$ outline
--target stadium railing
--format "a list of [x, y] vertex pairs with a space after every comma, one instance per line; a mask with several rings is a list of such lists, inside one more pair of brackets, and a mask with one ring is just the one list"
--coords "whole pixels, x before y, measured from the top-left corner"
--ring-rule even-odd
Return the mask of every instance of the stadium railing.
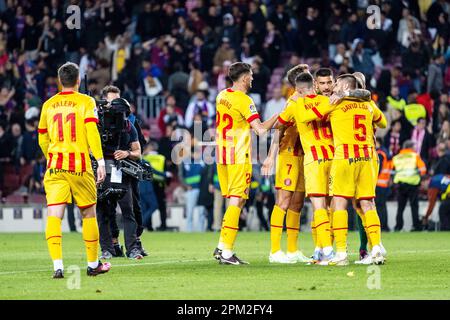
[[149, 96], [137, 96], [137, 113], [141, 116], [144, 121], [148, 121], [150, 119], [154, 119], [158, 117], [161, 110], [164, 106], [165, 102], [165, 97], [161, 95], [151, 97]]

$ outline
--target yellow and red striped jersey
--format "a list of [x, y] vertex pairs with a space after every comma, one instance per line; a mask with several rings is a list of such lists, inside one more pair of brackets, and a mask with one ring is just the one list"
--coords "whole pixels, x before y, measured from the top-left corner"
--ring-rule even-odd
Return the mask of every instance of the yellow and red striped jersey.
[[344, 99], [343, 101], [330, 107], [318, 106], [314, 112], [308, 114], [309, 119], [323, 119], [328, 118], [330, 122], [333, 131], [335, 151], [334, 158], [339, 159], [371, 158], [375, 154], [373, 139], [374, 134], [373, 125], [385, 121], [383, 114], [372, 102], [366, 102], [350, 99]]
[[298, 131], [305, 156], [304, 160], [304, 164], [320, 160], [328, 160], [333, 158], [334, 149], [333, 144], [333, 133], [329, 122], [324, 118], [316, 120], [316, 114], [318, 106], [322, 109], [329, 108], [329, 98], [321, 95], [310, 95], [302, 97], [297, 93], [290, 98], [284, 111], [279, 116], [278, 120], [284, 124], [290, 126], [295, 124]]
[[260, 118], [252, 99], [242, 91], [235, 91], [229, 88], [220, 92], [216, 99], [216, 141], [217, 147], [216, 152], [217, 162], [221, 164], [240, 164], [251, 163], [251, 128], [250, 123], [254, 120]]
[[[88, 141], [87, 129], [85, 124], [91, 122], [98, 123], [95, 100], [87, 95], [72, 91], [60, 92], [49, 99], [43, 104], [38, 131], [42, 135], [48, 134], [48, 148], [46, 156], [47, 160], [47, 168], [53, 168], [77, 172], [83, 172], [88, 170], [92, 170], [89, 154], [90, 147]], [[100, 150], [95, 150], [94, 155], [100, 155], [96, 158], [102, 158], [101, 148]], [[89, 133], [98, 135], [98, 140], [100, 139], [98, 131]]]

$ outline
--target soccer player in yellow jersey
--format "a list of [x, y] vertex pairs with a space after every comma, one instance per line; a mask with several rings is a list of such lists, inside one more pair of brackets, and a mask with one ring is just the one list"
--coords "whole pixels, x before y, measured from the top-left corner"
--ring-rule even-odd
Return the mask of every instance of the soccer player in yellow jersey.
[[278, 120], [275, 126], [277, 128], [283, 125], [296, 125], [305, 155], [304, 160], [305, 184], [306, 196], [310, 198], [314, 211], [313, 215], [317, 236], [317, 245], [322, 248], [325, 260], [330, 260], [333, 256], [333, 250], [330, 231], [330, 223], [328, 215], [326, 199], [329, 193], [328, 186], [329, 177], [334, 150], [333, 143], [333, 137], [330, 125], [325, 118], [315, 120], [305, 121], [304, 118], [309, 112], [316, 113], [318, 106], [322, 109], [329, 108], [329, 98], [322, 95], [316, 95], [313, 86], [314, 81], [311, 74], [305, 72], [296, 77], [296, 89], [303, 94], [295, 94], [290, 98], [284, 111], [280, 113]]
[[[374, 263], [379, 264], [384, 262], [380, 246], [380, 224], [376, 209], [372, 201], [375, 195], [374, 182], [375, 177], [372, 164], [373, 146], [373, 122], [382, 128], [387, 125], [379, 109], [374, 107], [370, 102], [361, 102], [345, 98], [339, 103], [327, 108], [319, 106], [314, 112], [309, 112], [305, 117], [306, 121], [328, 117], [330, 120], [334, 135], [334, 142], [335, 152], [330, 177], [330, 192], [333, 197], [332, 204], [333, 212], [333, 227], [336, 244], [336, 255], [329, 263], [335, 265], [348, 265], [347, 246], [348, 215], [347, 211], [348, 199], [355, 198], [360, 201], [361, 207], [364, 213], [370, 239], [373, 245], [371, 254]], [[348, 74], [339, 76], [333, 92], [345, 92], [356, 88], [357, 80], [353, 75]]]
[[[276, 180], [275, 187], [277, 190], [277, 199], [271, 215], [271, 252], [269, 256], [270, 263], [284, 263], [311, 262], [298, 248], [298, 236], [300, 228], [300, 214], [303, 206], [305, 194], [303, 167], [303, 157], [304, 155], [298, 132], [295, 126], [283, 127], [275, 133], [268, 155], [263, 164], [262, 169], [263, 175], [270, 175], [274, 165], [276, 155], [278, 154], [276, 161]], [[307, 64], [300, 64], [289, 70], [287, 76], [289, 83], [295, 88], [295, 79], [299, 74], [308, 70]], [[286, 217], [287, 249], [286, 255], [281, 249], [281, 242], [284, 220]]]
[[89, 156], [89, 149], [98, 162], [97, 177], [97, 183], [103, 182], [105, 175], [105, 164], [101, 147], [100, 136], [97, 127], [97, 117], [94, 99], [77, 91], [80, 83], [78, 66], [73, 63], [67, 63], [58, 68], [58, 78], [63, 90], [43, 103], [38, 129], [39, 135], [39, 144], [47, 160], [47, 169], [44, 177], [44, 181], [48, 210], [47, 214], [46, 237], [48, 247], [54, 266], [54, 273], [53, 278], [63, 278], [62, 241], [61, 223], [66, 205], [74, 199], [79, 208], [83, 218], [83, 226], [82, 233], [86, 248], [88, 264], [87, 275], [94, 276], [109, 271], [111, 265], [107, 263], [101, 263], [98, 259], [98, 250], [99, 232], [96, 217], [96, 203], [97, 197], [96, 186]]
[[222, 264], [238, 265], [247, 263], [236, 256], [233, 252], [234, 245], [238, 229], [239, 216], [248, 196], [252, 173], [251, 150], [251, 128], [258, 136], [266, 133], [274, 124], [278, 115], [276, 114], [262, 124], [253, 100], [246, 93], [251, 87], [253, 76], [250, 64], [237, 61], [230, 66], [228, 74], [233, 83], [232, 87], [221, 91], [216, 98], [216, 144], [217, 170], [221, 191], [223, 196], [230, 199], [224, 217], [218, 246], [214, 251], [213, 255]]

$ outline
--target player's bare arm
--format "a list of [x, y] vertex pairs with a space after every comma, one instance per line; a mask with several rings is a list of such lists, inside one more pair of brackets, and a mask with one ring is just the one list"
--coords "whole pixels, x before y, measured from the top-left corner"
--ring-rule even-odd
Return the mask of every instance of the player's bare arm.
[[269, 176], [273, 174], [273, 170], [275, 162], [277, 152], [278, 154], [280, 137], [284, 135], [285, 128], [283, 125], [279, 130], [275, 130], [275, 131], [269, 150], [267, 158], [264, 161], [261, 170], [263, 176]]
[[260, 136], [264, 134], [273, 127], [276, 122], [277, 122], [278, 114], [274, 114], [272, 117], [267, 120], [263, 122], [262, 122], [258, 119], [253, 120], [250, 124], [252, 128], [258, 136]]
[[365, 101], [370, 101], [371, 99], [371, 93], [369, 90], [363, 89], [353, 89], [355, 90], [350, 90], [333, 93], [330, 97], [330, 104], [338, 104], [342, 99], [347, 98], [351, 98], [360, 100]]

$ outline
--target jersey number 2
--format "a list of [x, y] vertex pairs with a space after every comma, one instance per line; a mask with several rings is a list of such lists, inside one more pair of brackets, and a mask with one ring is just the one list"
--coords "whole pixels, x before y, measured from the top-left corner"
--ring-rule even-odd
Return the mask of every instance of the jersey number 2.
[[[75, 113], [71, 113], [66, 116], [65, 123], [70, 122], [71, 141], [76, 141], [76, 115]], [[58, 113], [54, 115], [53, 120], [53, 121], [57, 123], [58, 129], [58, 135], [59, 141], [64, 141], [63, 126], [63, 115], [62, 113]]]

